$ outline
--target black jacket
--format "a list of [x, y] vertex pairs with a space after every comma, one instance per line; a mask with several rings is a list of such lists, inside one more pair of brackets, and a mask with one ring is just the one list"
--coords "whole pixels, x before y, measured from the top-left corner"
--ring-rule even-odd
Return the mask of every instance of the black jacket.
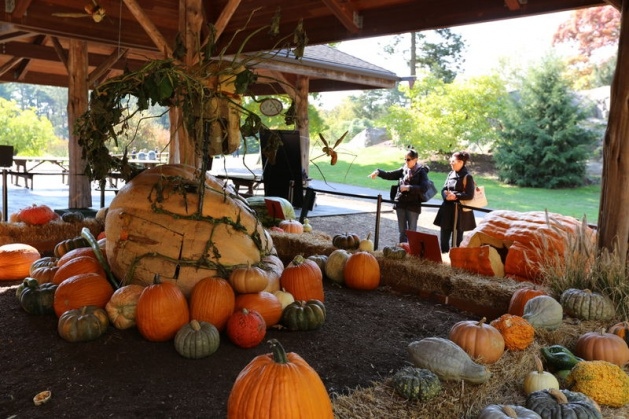
[[403, 192], [398, 189], [397, 193], [394, 200], [395, 202], [394, 208], [403, 208], [414, 212], [421, 213], [421, 204], [420, 193], [426, 192], [427, 187], [429, 167], [418, 163], [411, 170], [404, 166], [394, 171], [385, 171], [378, 169], [378, 177], [388, 180], [397, 180], [399, 185], [410, 185], [410, 190]]
[[[455, 204], [460, 200], [468, 200], [474, 197], [475, 184], [473, 178], [468, 172], [467, 168], [464, 166], [459, 172], [451, 171], [446, 179], [443, 187], [441, 191], [443, 202], [438, 211], [433, 224], [446, 229], [453, 229], [454, 222]], [[457, 230], [469, 231], [476, 228], [476, 223], [473, 211], [462, 211], [461, 205], [455, 205], [459, 208], [457, 219]], [[453, 191], [457, 197], [457, 201], [447, 201], [445, 198], [446, 191]], [[466, 175], [467, 179], [464, 182]]]

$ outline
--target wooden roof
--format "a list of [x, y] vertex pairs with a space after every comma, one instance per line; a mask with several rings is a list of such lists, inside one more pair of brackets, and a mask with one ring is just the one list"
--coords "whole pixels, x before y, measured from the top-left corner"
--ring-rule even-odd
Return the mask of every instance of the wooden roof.
[[[90, 82], [92, 86], [104, 78], [118, 74], [126, 67], [137, 68], [148, 59], [164, 58], [160, 48], [172, 48], [184, 15], [185, 0], [4, 0], [4, 10], [0, 11], [0, 80], [59, 86], [68, 86], [67, 57], [68, 39], [80, 39], [88, 42]], [[457, 0], [213, 0], [203, 2], [203, 19], [215, 24], [219, 37], [218, 45], [233, 54], [245, 35], [270, 23], [279, 7], [281, 11], [280, 34], [278, 38], [268, 37], [265, 29], [246, 43], [245, 51], [268, 51], [282, 46], [278, 39], [292, 40], [292, 31], [302, 19], [310, 45], [460, 25], [540, 14], [607, 4], [599, 0], [479, 0], [462, 2]], [[349, 66], [330, 69], [332, 78], [322, 70], [326, 63], [325, 58], [314, 68], [302, 69], [310, 75], [310, 91], [323, 91], [377, 87], [383, 74], [368, 74], [368, 69]], [[105, 16], [99, 22], [86, 11], [96, 6], [103, 8]], [[280, 60], [283, 66], [297, 72], [297, 65], [289, 60]], [[304, 59], [310, 67], [318, 60], [308, 62], [308, 55]], [[351, 80], [350, 74], [360, 76]], [[382, 88], [391, 82], [386, 79]]]

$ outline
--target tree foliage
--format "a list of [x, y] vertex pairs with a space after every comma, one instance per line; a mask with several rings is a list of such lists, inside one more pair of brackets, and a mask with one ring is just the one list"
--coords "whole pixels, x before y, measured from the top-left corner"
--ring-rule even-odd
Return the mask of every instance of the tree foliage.
[[4, 145], [13, 145], [15, 153], [24, 156], [35, 156], [42, 155], [48, 143], [55, 142], [56, 138], [54, 132], [53, 126], [47, 118], [38, 116], [33, 109], [21, 110], [15, 102], [0, 98], [0, 142]]
[[575, 80], [574, 86], [578, 89], [584, 89], [610, 84], [615, 66], [615, 59], [620, 32], [620, 12], [612, 6], [603, 6], [576, 10], [571, 14], [569, 19], [559, 26], [553, 37], [553, 45], [565, 45], [575, 49], [576, 53], [569, 58], [569, 64], [568, 68]]
[[565, 67], [555, 57], [545, 57], [540, 66], [531, 67], [523, 79], [519, 93], [513, 94], [502, 119], [503, 127], [496, 145], [494, 156], [501, 180], [519, 186], [550, 188], [575, 187], [583, 184], [588, 156], [595, 142], [595, 133], [582, 126], [586, 116], [585, 110], [575, 100], [566, 80], [562, 76]]
[[497, 120], [502, 104], [506, 97], [506, 91], [501, 79], [496, 76], [483, 76], [464, 81], [447, 84], [432, 75], [428, 75], [409, 89], [404, 89], [411, 103], [408, 107], [392, 106], [387, 115], [381, 121], [393, 135], [394, 139], [401, 145], [415, 147], [424, 157], [436, 153], [448, 153], [456, 149], [475, 146], [481, 149], [489, 147], [496, 137]]

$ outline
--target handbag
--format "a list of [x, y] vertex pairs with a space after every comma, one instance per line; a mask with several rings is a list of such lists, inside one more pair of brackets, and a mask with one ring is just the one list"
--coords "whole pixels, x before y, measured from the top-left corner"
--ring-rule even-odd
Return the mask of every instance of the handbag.
[[[469, 200], [460, 200], [460, 203], [466, 206], [478, 208], [482, 208], [488, 205], [488, 202], [485, 194], [485, 190], [484, 186], [479, 186], [475, 184], [474, 197]], [[473, 210], [473, 208], [462, 207], [462, 211], [468, 212]], [[466, 188], [466, 182], [467, 176], [463, 180], [464, 188]]]
[[432, 180], [428, 179], [426, 183], [426, 191], [420, 193], [420, 198], [421, 202], [427, 202], [434, 197], [437, 193], [437, 189], [434, 184]]

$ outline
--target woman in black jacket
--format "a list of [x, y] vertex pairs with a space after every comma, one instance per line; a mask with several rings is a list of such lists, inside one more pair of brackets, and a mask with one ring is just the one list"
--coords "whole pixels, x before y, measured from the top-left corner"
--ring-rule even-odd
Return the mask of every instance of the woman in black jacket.
[[395, 202], [394, 207], [397, 216], [399, 233], [399, 243], [407, 242], [406, 230], [416, 231], [418, 219], [421, 212], [421, 202], [420, 193], [426, 192], [427, 187], [429, 167], [422, 164], [418, 163], [418, 154], [415, 150], [409, 149], [405, 156], [405, 164], [401, 168], [391, 171], [385, 171], [377, 169], [368, 176], [373, 179], [377, 177], [388, 180], [398, 180], [398, 188], [394, 200]]
[[442, 194], [443, 202], [438, 211], [435, 219], [434, 224], [441, 227], [440, 244], [442, 254], [449, 252], [451, 238], [454, 229], [455, 215], [455, 209], [459, 209], [456, 212], [456, 246], [459, 246], [463, 238], [464, 231], [472, 230], [476, 228], [476, 223], [473, 211], [463, 211], [461, 205], [456, 205], [461, 200], [468, 200], [474, 197], [475, 184], [473, 178], [469, 173], [465, 165], [469, 161], [470, 155], [466, 152], [455, 152], [450, 159], [451, 170], [446, 179], [441, 194]]

